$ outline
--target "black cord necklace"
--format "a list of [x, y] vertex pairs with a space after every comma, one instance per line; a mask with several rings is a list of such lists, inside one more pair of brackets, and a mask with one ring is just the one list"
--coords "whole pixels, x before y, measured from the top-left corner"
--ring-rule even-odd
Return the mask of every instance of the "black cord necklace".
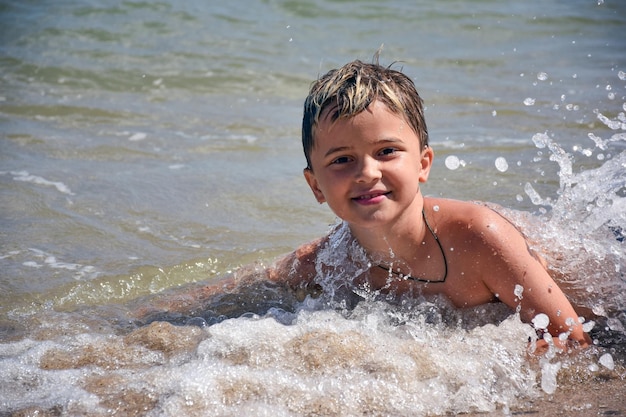
[[440, 249], [443, 259], [444, 263], [444, 274], [442, 279], [438, 280], [434, 280], [418, 278], [395, 271], [391, 268], [380, 264], [375, 264], [380, 268], [390, 273], [399, 277], [404, 280], [416, 281], [420, 282], [433, 283], [444, 283], [446, 280], [448, 272], [448, 268], [447, 259], [444, 251], [440, 241], [437, 235], [432, 228], [428, 222], [426, 218], [424, 209], [422, 209], [422, 216], [425, 223], [428, 229], [435, 240], [437, 244]]

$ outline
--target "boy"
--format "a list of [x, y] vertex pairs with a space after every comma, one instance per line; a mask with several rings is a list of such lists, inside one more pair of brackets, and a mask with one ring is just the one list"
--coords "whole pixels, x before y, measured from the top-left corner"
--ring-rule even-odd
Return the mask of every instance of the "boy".
[[[549, 275], [540, 260], [529, 249], [523, 236], [511, 223], [484, 205], [444, 199], [423, 197], [419, 185], [427, 181], [434, 157], [428, 138], [421, 100], [411, 80], [400, 72], [378, 65], [354, 61], [325, 75], [313, 84], [304, 105], [302, 140], [307, 163], [304, 176], [317, 201], [328, 205], [344, 223], [323, 239], [304, 245], [262, 273], [271, 281], [299, 292], [318, 287], [327, 292], [332, 286], [327, 280], [334, 267], [340, 267], [341, 273], [333, 278], [345, 280], [340, 286], [361, 294], [377, 294], [387, 297], [426, 296], [443, 295], [457, 308], [471, 307], [498, 300], [519, 311], [523, 320], [529, 321], [542, 312], [550, 320], [546, 327], [558, 347], [565, 349], [571, 344], [583, 347], [590, 343], [571, 304]], [[218, 288], [204, 287], [195, 292], [193, 303], [214, 296]], [[352, 245], [352, 252], [342, 250], [345, 245]], [[236, 284], [231, 282], [221, 289], [233, 288]], [[350, 269], [348, 263], [358, 264]]]

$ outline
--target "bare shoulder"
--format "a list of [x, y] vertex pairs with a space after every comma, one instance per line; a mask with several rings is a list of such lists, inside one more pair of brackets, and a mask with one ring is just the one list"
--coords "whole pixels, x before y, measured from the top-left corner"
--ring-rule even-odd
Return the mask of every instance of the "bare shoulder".
[[316, 274], [316, 262], [320, 249], [328, 237], [324, 237], [304, 244], [299, 247], [294, 251], [276, 260], [276, 261], [269, 270], [268, 276], [270, 280], [283, 283], [294, 288], [305, 286], [312, 282]]
[[525, 240], [521, 232], [508, 220], [492, 208], [490, 204], [444, 199], [428, 199], [424, 201], [426, 212], [431, 214], [434, 223], [442, 236], [447, 236], [455, 241], [455, 244], [485, 245], [491, 247], [499, 247], [505, 245], [516, 245], [525, 244]]
[[444, 223], [448, 226], [452, 226], [456, 225], [460, 227], [479, 225], [484, 224], [504, 222], [509, 223], [505, 218], [492, 208], [497, 206], [495, 204], [478, 202], [474, 202], [439, 198], [425, 198], [425, 210], [432, 213], [440, 222]]

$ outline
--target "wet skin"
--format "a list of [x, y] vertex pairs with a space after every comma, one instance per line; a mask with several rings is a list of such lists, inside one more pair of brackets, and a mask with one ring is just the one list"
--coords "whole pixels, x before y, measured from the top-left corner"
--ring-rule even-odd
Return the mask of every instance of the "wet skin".
[[[483, 205], [446, 199], [424, 198], [418, 185], [427, 181], [434, 155], [430, 147], [422, 147], [417, 135], [403, 117], [390, 112], [382, 102], [374, 101], [366, 110], [351, 118], [332, 121], [332, 107], [322, 113], [315, 135], [315, 144], [311, 153], [311, 167], [304, 170], [305, 178], [318, 202], [327, 203], [333, 212], [348, 224], [354, 237], [376, 263], [396, 265], [403, 274], [434, 281], [442, 280], [447, 265], [448, 271], [445, 282], [426, 283], [400, 279], [375, 266], [367, 276], [358, 277], [361, 284], [367, 283], [370, 288], [397, 294], [418, 293], [425, 295], [443, 294], [457, 307], [470, 307], [498, 300], [515, 309], [519, 306], [522, 319], [529, 322], [537, 313], [546, 313], [550, 319], [549, 331], [554, 336], [569, 331], [569, 338], [583, 345], [590, 343], [589, 337], [584, 333], [573, 308], [540, 261], [529, 249], [526, 240], [518, 230], [503, 217]], [[444, 255], [422, 219], [422, 210], [442, 243]], [[316, 246], [304, 246], [299, 250], [310, 259], [315, 259]], [[523, 287], [522, 297], [515, 294], [517, 285]]]

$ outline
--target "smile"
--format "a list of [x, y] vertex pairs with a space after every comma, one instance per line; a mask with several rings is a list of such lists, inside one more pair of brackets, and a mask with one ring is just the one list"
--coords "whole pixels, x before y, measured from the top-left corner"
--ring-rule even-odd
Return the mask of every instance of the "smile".
[[374, 193], [364, 194], [357, 197], [352, 198], [352, 200], [362, 205], [368, 205], [377, 204], [383, 201], [387, 197], [390, 192], [376, 192]]

